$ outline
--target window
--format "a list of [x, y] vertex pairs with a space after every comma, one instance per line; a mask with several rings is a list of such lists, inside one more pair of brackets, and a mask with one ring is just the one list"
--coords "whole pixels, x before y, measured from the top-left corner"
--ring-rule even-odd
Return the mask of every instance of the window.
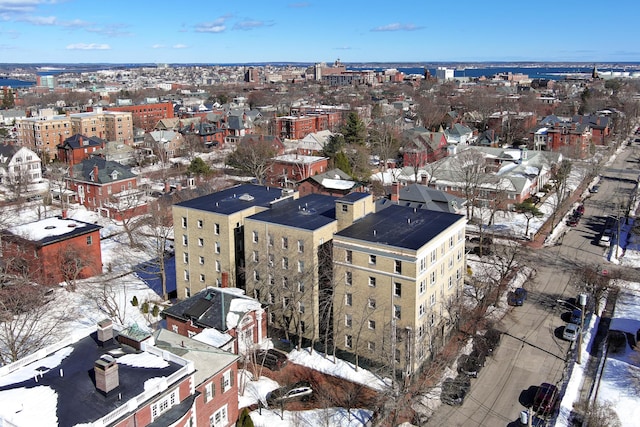
[[214, 233], [215, 235], [219, 235], [220, 233], [220, 225], [216, 223], [214, 225]]
[[172, 332], [177, 333], [179, 333], [179, 329], [178, 325], [172, 325]]
[[369, 286], [374, 287], [376, 286], [376, 278], [370, 276], [368, 280]]
[[223, 375], [221, 379], [221, 392], [224, 393], [231, 389], [231, 388], [234, 384], [234, 372], [231, 370], [227, 370]]
[[305, 286], [304, 288], [304, 283], [301, 281], [299, 281], [298, 284], [297, 289], [298, 287], [298, 292], [304, 292]]
[[[273, 304], [275, 300], [275, 296], [273, 292], [270, 292], [268, 295], [267, 301], [269, 304]], [[272, 315], [275, 313], [271, 313]], [[273, 320], [272, 321], [273, 323]]]
[[253, 261], [256, 263], [259, 262], [259, 255], [258, 251], [255, 251], [255, 249], [252, 253], [253, 257]]
[[436, 280], [436, 271], [432, 271], [430, 274], [430, 284], [433, 285], [435, 284]]
[[305, 312], [305, 307], [303, 303], [301, 302], [299, 302], [298, 305], [298, 312], [302, 314], [306, 313]]
[[210, 427], [226, 427], [228, 424], [227, 406], [226, 404], [214, 413], [210, 418]]
[[288, 249], [288, 238], [286, 237], [282, 237], [282, 248], [284, 249]]
[[425, 314], [426, 310], [425, 304], [423, 303], [422, 302], [419, 306], [419, 310], [418, 311], [419, 317], [421, 317]]
[[401, 307], [398, 305], [394, 305], [394, 318], [397, 319], [401, 319]]
[[183, 235], [182, 238], [182, 242], [183, 246], [187, 246], [188, 244], [188, 239], [187, 235]]
[[449, 248], [452, 248], [454, 245], [454, 237], [452, 236], [450, 236], [449, 241]]
[[283, 297], [282, 300], [282, 305], [284, 309], [288, 308], [290, 303], [290, 298], [288, 297]]
[[189, 256], [187, 252], [184, 252], [183, 255], [183, 262], [186, 264], [190, 263], [189, 262]]
[[401, 283], [395, 282], [394, 285], [394, 296], [397, 297], [401, 297]]
[[188, 287], [186, 287], [185, 290], [185, 298], [190, 298], [191, 296], [190, 288]]
[[215, 263], [215, 268], [217, 272], [220, 272], [221, 270], [221, 264], [219, 260], [216, 260]]
[[368, 298], [368, 307], [372, 309], [375, 309], [376, 307], [376, 300], [373, 298]]
[[430, 305], [433, 306], [436, 304], [436, 295], [435, 293], [430, 296]]
[[197, 226], [198, 228], [202, 228], [203, 226], [203, 220], [199, 219], [197, 221]]
[[351, 348], [352, 346], [352, 336], [350, 335], [345, 335], [345, 347], [347, 348]]
[[371, 341], [368, 341], [367, 345], [368, 349], [369, 350], [373, 352], [375, 351], [375, 343]]
[[202, 247], [203, 245], [204, 247], [204, 239], [202, 238], [198, 238], [198, 246]]
[[289, 285], [289, 283], [288, 276], [287, 278], [286, 276], [282, 278], [282, 284], [283, 288], [288, 289]]
[[437, 251], [435, 250], [431, 252], [430, 259], [431, 264], [435, 263], [437, 259]]
[[207, 402], [211, 400], [215, 394], [215, 385], [212, 383], [214, 382], [211, 382], [205, 385], [205, 402]]
[[260, 280], [260, 276], [258, 271], [256, 270], [255, 269], [253, 273], [254, 279], [255, 281], [259, 281]]
[[342, 212], [348, 212], [348, 205], [344, 204], [341, 204], [341, 208]]
[[350, 328], [352, 327], [352, 316], [349, 314], [345, 314], [345, 327]]
[[186, 217], [182, 217], [181, 219], [182, 227], [185, 228], [187, 227], [187, 219]]
[[346, 272], [345, 273], [345, 281], [346, 285], [352, 285], [352, 272], [348, 271]]
[[420, 261], [420, 272], [424, 272], [425, 271], [427, 266], [426, 259], [427, 258], [421, 258]]
[[283, 257], [282, 260], [282, 268], [286, 270], [287, 270], [289, 265], [287, 257]]
[[86, 244], [89, 246], [93, 245], [92, 244], [92, 236], [87, 236], [86, 240]]
[[205, 276], [204, 274], [200, 274], [199, 276], [200, 282], [205, 282]]
[[351, 264], [352, 262], [353, 252], [350, 250], [346, 250], [345, 253], [345, 262]]
[[252, 240], [254, 243], [258, 243], [259, 242], [259, 238], [258, 233], [257, 231], [253, 231], [252, 234]]
[[269, 267], [273, 267], [274, 265], [274, 254], [269, 254], [268, 256], [269, 260], [268, 263]]
[[164, 397], [151, 405], [152, 420], [154, 420], [173, 406], [179, 403], [178, 394], [178, 390], [176, 389], [169, 394]]
[[199, 264], [204, 265], [205, 263], [205, 258], [203, 256], [199, 256]]
[[376, 256], [374, 255], [369, 255], [369, 264], [375, 265], [376, 263]]
[[347, 293], [346, 295], [345, 293], [345, 305], [350, 306], [352, 305], [352, 295], [351, 293]]
[[426, 285], [426, 279], [424, 279], [420, 281], [419, 286], [419, 292], [421, 295], [425, 293], [426, 291], [427, 286]]
[[220, 254], [221, 250], [220, 252], [220, 244], [219, 242], [215, 242], [214, 247], [214, 251], [216, 254]]
[[369, 320], [368, 323], [368, 328], [370, 329], [375, 330], [376, 327], [375, 320]]
[[300, 253], [304, 253], [304, 241], [300, 240], [297, 241], [298, 251]]
[[298, 261], [298, 271], [299, 273], [303, 273], [304, 271], [304, 261]]
[[268, 244], [271, 248], [274, 244], [274, 240], [272, 235], [270, 233], [268, 236]]
[[449, 289], [453, 287], [453, 277], [451, 276], [449, 276], [448, 281], [448, 287]]
[[400, 274], [401, 274], [402, 270], [402, 264], [400, 260], [394, 260], [394, 272]]

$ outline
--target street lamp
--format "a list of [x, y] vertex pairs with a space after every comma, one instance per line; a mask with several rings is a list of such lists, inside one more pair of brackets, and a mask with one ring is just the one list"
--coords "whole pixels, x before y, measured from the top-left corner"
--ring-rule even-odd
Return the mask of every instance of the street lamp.
[[580, 364], [582, 363], [582, 355], [583, 335], [584, 323], [585, 311], [587, 300], [587, 294], [582, 293], [578, 295], [578, 302], [580, 307], [574, 305], [565, 300], [560, 299], [556, 300], [558, 303], [562, 303], [570, 306], [574, 308], [580, 308], [581, 311], [580, 329], [578, 334], [577, 357], [577, 363]]

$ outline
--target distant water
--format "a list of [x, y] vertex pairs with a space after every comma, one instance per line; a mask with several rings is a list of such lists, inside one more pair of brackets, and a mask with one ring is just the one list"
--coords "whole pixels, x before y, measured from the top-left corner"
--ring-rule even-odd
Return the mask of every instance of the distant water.
[[22, 87], [29, 87], [35, 85], [35, 82], [29, 81], [25, 81], [13, 79], [0, 78], [0, 87], [9, 86], [13, 88]]
[[[484, 76], [487, 77], [502, 73], [524, 74], [533, 79], [561, 80], [570, 75], [575, 75], [590, 76], [594, 67], [534, 67], [507, 67], [493, 66], [495, 67], [477, 67], [462, 69], [454, 68], [454, 77], [468, 77], [475, 78]], [[598, 71], [623, 71], [636, 72], [640, 71], [640, 65], [630, 67], [598, 68]], [[397, 69], [405, 74], [416, 74], [423, 75], [426, 68], [418, 67], [404, 68], [398, 67]], [[383, 68], [354, 68], [348, 69], [357, 70], [372, 69], [378, 71]], [[436, 68], [427, 68], [433, 77], [436, 75]]]

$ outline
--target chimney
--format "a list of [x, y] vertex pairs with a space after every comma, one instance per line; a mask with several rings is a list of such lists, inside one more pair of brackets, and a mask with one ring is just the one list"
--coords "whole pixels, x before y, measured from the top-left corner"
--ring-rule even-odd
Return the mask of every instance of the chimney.
[[79, 140], [79, 146], [83, 146], [84, 144], [82, 136], [80, 136], [78, 142]]
[[169, 193], [171, 191], [171, 187], [169, 182], [167, 180], [164, 185], [164, 191], [165, 193]]
[[62, 219], [66, 219], [67, 217], [67, 211], [66, 209], [62, 209], [61, 213], [61, 217]]
[[428, 177], [425, 173], [425, 175], [422, 175], [421, 180], [421, 184], [423, 185], [427, 185], [428, 183]]
[[106, 395], [119, 387], [119, 380], [118, 365], [115, 359], [111, 356], [106, 354], [94, 362], [94, 369], [96, 389]]
[[228, 283], [229, 273], [227, 272], [222, 272], [222, 276], [221, 285], [222, 288], [226, 288], [228, 287]]
[[104, 346], [104, 344], [114, 339], [113, 330], [113, 323], [111, 319], [105, 319], [97, 323], [97, 336], [98, 342], [100, 346]]
[[399, 200], [400, 187], [400, 183], [396, 181], [395, 180], [392, 184], [391, 199], [392, 202], [396, 202], [396, 204]]
[[93, 181], [97, 182], [98, 180], [98, 176], [99, 170], [97, 165], [94, 165], [93, 168]]

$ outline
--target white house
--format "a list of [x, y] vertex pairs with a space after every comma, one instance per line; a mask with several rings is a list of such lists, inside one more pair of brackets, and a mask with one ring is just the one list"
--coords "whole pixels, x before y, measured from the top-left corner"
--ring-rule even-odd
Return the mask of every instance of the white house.
[[26, 147], [4, 144], [0, 146], [0, 184], [14, 183], [26, 179], [28, 183], [36, 182], [42, 179], [41, 159], [35, 152]]

